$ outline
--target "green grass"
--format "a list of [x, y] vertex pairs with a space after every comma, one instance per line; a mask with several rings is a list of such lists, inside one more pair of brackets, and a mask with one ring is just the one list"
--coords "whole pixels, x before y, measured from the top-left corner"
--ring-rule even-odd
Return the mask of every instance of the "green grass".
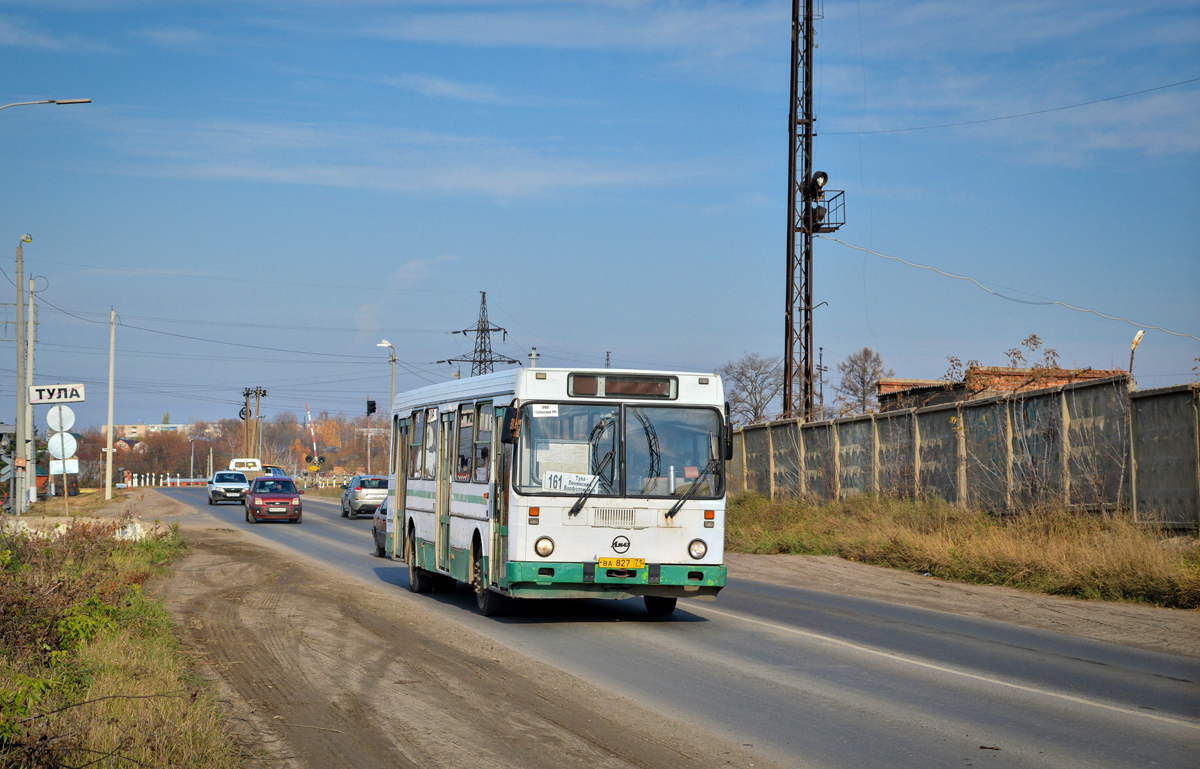
[[828, 555], [970, 583], [1004, 585], [1050, 594], [1096, 599], [1131, 601], [1185, 609], [1200, 609], [1200, 543], [1194, 538], [1169, 538], [1122, 515], [1098, 516], [1077, 514], [1062, 510], [1041, 510], [1003, 517], [958, 508], [937, 500], [897, 500], [863, 495], [838, 503], [816, 505], [796, 500], [773, 502], [755, 494], [732, 499], [727, 510], [727, 547], [731, 552]]
[[160, 574], [187, 549], [175, 529], [161, 531], [138, 542], [117, 542], [109, 534], [119, 523], [93, 525], [75, 521], [60, 538], [40, 539], [24, 535], [0, 535], [0, 767], [99, 766], [185, 766], [219, 769], [242, 766], [242, 754], [221, 716], [212, 693], [199, 681], [174, 632], [172, 621], [160, 602], [145, 595], [142, 585], [153, 575]]

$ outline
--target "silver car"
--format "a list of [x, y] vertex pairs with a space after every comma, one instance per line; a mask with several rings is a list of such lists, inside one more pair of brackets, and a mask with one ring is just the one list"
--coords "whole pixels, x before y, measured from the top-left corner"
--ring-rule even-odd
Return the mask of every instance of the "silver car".
[[379, 476], [362, 475], [353, 477], [342, 487], [343, 491], [341, 499], [341, 516], [355, 519], [360, 514], [370, 514], [374, 512], [387, 496], [388, 481], [387, 477]]
[[220, 502], [229, 501], [242, 503], [249, 487], [249, 483], [245, 474], [237, 471], [217, 471], [207, 484], [208, 505], [214, 505]]

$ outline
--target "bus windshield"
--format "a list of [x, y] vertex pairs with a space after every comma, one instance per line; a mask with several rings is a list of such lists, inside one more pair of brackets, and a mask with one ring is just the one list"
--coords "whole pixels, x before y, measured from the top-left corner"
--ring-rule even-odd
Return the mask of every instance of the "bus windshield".
[[[579, 495], [589, 492], [593, 497], [620, 496], [674, 498], [690, 493], [697, 498], [719, 497], [723, 489], [723, 468], [720, 459], [721, 418], [716, 409], [609, 404], [599, 405], [534, 403], [523, 408], [515, 486], [521, 494]], [[625, 463], [622, 476], [621, 451], [623, 447]], [[714, 466], [707, 474], [705, 470], [711, 462]]]

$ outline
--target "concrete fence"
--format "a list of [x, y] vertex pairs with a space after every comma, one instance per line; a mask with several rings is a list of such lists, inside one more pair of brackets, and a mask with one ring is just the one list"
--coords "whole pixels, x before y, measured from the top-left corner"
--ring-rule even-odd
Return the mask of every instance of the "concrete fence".
[[1011, 512], [1051, 502], [1086, 511], [1129, 509], [1138, 519], [1194, 529], [1200, 522], [1200, 384], [1138, 391], [1124, 376], [951, 404], [811, 423], [787, 420], [748, 426], [734, 431], [734, 457], [730, 470], [731, 492], [754, 491], [775, 499], [790, 496], [826, 501], [867, 493], [900, 497], [935, 496], [960, 506], [972, 506], [996, 512]]

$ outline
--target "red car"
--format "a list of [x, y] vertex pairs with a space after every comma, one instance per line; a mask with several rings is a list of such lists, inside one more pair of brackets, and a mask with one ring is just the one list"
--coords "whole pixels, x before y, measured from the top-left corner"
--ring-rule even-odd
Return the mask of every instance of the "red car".
[[302, 507], [300, 497], [304, 492], [298, 489], [292, 479], [287, 477], [263, 476], [253, 480], [244, 498], [247, 522], [256, 523], [269, 520], [280, 520], [301, 523]]

